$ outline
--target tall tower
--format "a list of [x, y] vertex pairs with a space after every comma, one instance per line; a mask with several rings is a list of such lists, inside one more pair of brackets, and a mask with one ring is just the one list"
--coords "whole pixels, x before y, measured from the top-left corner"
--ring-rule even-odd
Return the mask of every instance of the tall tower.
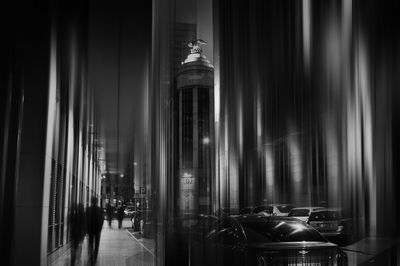
[[176, 79], [177, 88], [176, 97], [177, 104], [178, 150], [178, 177], [176, 181], [178, 182], [177, 208], [180, 214], [188, 214], [211, 213], [211, 206], [212, 184], [214, 177], [213, 165], [214, 163], [214, 68], [202, 53], [201, 45], [206, 43], [201, 40], [197, 40], [190, 43], [191, 52], [182, 64], [178, 72]]

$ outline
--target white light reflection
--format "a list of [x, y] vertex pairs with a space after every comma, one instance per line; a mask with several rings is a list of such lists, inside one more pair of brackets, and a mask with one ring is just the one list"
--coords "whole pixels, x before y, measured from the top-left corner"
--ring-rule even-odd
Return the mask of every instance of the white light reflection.
[[303, 21], [303, 50], [305, 69], [309, 70], [310, 61], [311, 43], [311, 20], [312, 22], [311, 15], [311, 7], [310, 0], [304, 0], [302, 1]]
[[369, 206], [370, 224], [370, 235], [376, 235], [376, 207], [376, 181], [373, 156], [373, 126], [371, 104], [370, 87], [370, 83], [369, 79], [370, 75], [368, 67], [368, 60], [364, 41], [361, 37], [358, 43], [358, 62], [357, 66], [358, 86], [360, 106], [362, 115], [363, 137], [364, 174], [365, 176], [368, 188]]
[[288, 223], [294, 230], [288, 234], [288, 236], [292, 235], [307, 229], [308, 228], [304, 225], [300, 223]]
[[274, 184], [274, 176], [275, 172], [274, 165], [274, 160], [272, 152], [271, 147], [267, 147], [265, 154], [265, 164], [266, 178], [267, 190], [268, 192], [273, 189], [272, 188]]
[[288, 147], [290, 156], [290, 160], [291, 172], [293, 180], [296, 184], [302, 180], [302, 169], [301, 154], [299, 144], [298, 137], [294, 135], [290, 135], [288, 139]]
[[202, 139], [202, 143], [205, 145], [208, 145], [210, 142], [210, 138], [209, 137], [205, 137]]

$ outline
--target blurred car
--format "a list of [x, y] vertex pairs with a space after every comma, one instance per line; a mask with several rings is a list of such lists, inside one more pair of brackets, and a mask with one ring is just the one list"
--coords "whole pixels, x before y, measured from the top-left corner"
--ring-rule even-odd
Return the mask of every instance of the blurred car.
[[255, 207], [253, 210], [253, 213], [256, 214], [263, 212], [270, 215], [275, 216], [288, 216], [288, 214], [293, 207], [294, 209], [294, 206], [293, 205], [285, 204], [272, 204], [268, 205]]
[[312, 212], [309, 218], [308, 223], [320, 232], [320, 233], [331, 241], [338, 244], [345, 244], [352, 240], [352, 221], [345, 213], [342, 208], [324, 208]]
[[135, 206], [131, 205], [127, 206], [126, 205], [126, 209], [125, 207], [124, 212], [125, 216], [131, 217], [134, 213], [135, 211]]
[[292, 209], [291, 209], [288, 215], [290, 217], [296, 218], [302, 221], [307, 222], [308, 222], [309, 217], [312, 212], [321, 209], [325, 208], [323, 207], [297, 207]]
[[205, 261], [203, 265], [256, 265], [260, 266], [275, 265], [298, 265], [311, 266], [334, 265], [347, 265], [347, 259], [346, 255], [337, 245], [330, 242], [311, 226], [294, 218], [288, 217], [265, 216], [261, 215], [244, 215], [246, 216], [227, 217], [220, 222], [207, 236], [206, 241], [206, 253], [203, 257]]

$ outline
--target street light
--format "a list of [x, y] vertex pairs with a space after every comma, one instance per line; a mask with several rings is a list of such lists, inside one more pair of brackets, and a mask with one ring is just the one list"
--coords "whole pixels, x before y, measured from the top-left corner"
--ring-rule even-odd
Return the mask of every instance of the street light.
[[210, 138], [208, 137], [204, 137], [202, 140], [202, 141], [204, 145], [208, 145], [210, 142]]

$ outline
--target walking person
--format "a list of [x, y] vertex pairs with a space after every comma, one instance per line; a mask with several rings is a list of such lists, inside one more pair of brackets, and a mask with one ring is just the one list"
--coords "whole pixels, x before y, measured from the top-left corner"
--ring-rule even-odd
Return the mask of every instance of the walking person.
[[85, 217], [84, 208], [82, 204], [77, 204], [75, 203], [71, 205], [68, 221], [70, 229], [71, 249], [71, 266], [74, 266], [76, 262], [80, 258], [82, 247], [82, 243], [86, 234], [85, 229]]
[[101, 208], [97, 204], [97, 198], [92, 196], [91, 202], [91, 206], [87, 208], [86, 214], [87, 224], [87, 232], [89, 236], [88, 248], [89, 258], [89, 265], [95, 265], [97, 259], [100, 239], [101, 232], [104, 220], [104, 217]]
[[124, 217], [124, 206], [123, 208], [122, 204], [120, 204], [117, 209], [117, 214], [118, 224], [118, 228], [121, 229], [122, 225], [122, 221]]
[[113, 206], [112, 208], [111, 204], [108, 203], [106, 207], [107, 218], [110, 229], [111, 227], [113, 215]]

